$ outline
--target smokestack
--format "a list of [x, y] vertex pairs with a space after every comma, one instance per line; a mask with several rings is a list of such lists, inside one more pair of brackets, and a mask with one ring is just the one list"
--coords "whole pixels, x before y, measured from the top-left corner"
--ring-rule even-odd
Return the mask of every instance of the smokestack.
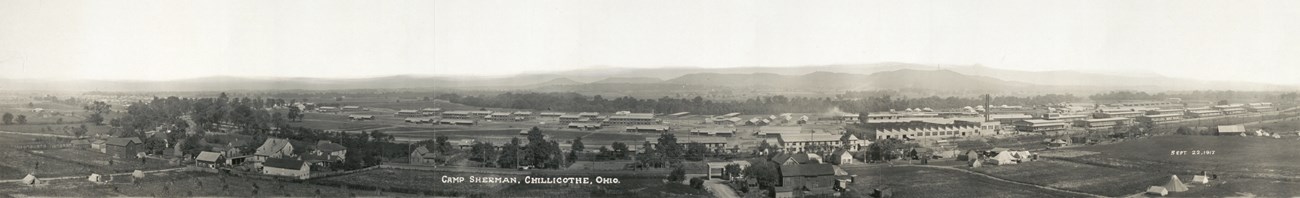
[[984, 96], [983, 94], [984, 100], [984, 113], [983, 111], [984, 121], [986, 122], [990, 121], [989, 116], [991, 109], [991, 97], [989, 94], [985, 94]]

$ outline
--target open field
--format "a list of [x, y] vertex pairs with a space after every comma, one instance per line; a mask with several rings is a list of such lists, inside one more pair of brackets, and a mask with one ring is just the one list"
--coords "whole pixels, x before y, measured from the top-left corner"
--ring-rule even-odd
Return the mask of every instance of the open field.
[[[606, 144], [618, 141], [630, 144], [636, 142], [638, 146], [644, 140], [645, 135], [634, 133], [606, 132], [593, 132], [558, 130], [542, 130], [547, 138], [560, 142], [570, 141], [581, 136], [586, 144]], [[418, 139], [432, 139], [440, 135], [445, 135], [452, 139], [490, 138], [505, 139], [507, 140], [513, 137], [517, 137], [521, 139], [526, 139], [526, 136], [518, 134], [521, 129], [499, 129], [495, 130], [483, 129], [468, 129], [467, 130], [416, 132], [393, 133], [394, 136], [399, 137]]]
[[1189, 190], [1184, 192], [1171, 192], [1169, 196], [1174, 197], [1250, 197], [1254, 196], [1263, 197], [1292, 197], [1300, 194], [1300, 182], [1293, 182], [1262, 179], [1240, 178], [1231, 178], [1214, 180], [1207, 184], [1198, 184], [1188, 183], [1192, 175], [1179, 175], [1180, 179], [1189, 186]]
[[512, 175], [477, 173], [468, 173], [433, 171], [399, 170], [401, 169], [376, 169], [335, 177], [325, 178], [322, 182], [345, 184], [350, 185], [423, 190], [433, 190], [451, 193], [470, 194], [487, 194], [494, 193], [508, 187], [513, 184], [454, 183], [443, 183], [441, 180], [443, 176], [454, 177], [519, 177], [521, 180], [524, 175]]
[[[48, 187], [42, 188], [26, 189], [17, 193], [29, 195], [44, 196], [73, 197], [125, 196], [137, 197], [142, 196], [170, 197], [193, 196], [217, 196], [240, 197], [267, 196], [380, 196], [381, 192], [373, 190], [362, 190], [341, 188], [337, 187], [290, 182], [253, 179], [234, 177], [223, 177], [217, 174], [192, 172], [184, 173], [161, 173], [145, 177], [138, 185], [130, 183], [129, 177], [123, 176], [116, 176], [111, 184], [94, 184], [83, 179], [56, 180]], [[382, 192], [382, 196], [414, 196], [409, 194]], [[65, 189], [58, 186], [78, 186]]]
[[[1277, 139], [1258, 137], [1212, 136], [1160, 136], [1112, 144], [1075, 148], [1079, 150], [1098, 152], [1101, 154], [1078, 157], [1074, 160], [1111, 166], [1177, 173], [1195, 173], [1201, 171], [1217, 172], [1221, 176], [1236, 177], [1293, 178], [1300, 177], [1300, 153], [1289, 152], [1300, 146], [1300, 140], [1287, 138]], [[1213, 151], [1213, 154], [1192, 155], [1191, 151]], [[1170, 151], [1188, 151], [1183, 155], [1172, 155]]]
[[1001, 178], [1011, 180], [1058, 188], [1109, 196], [1121, 196], [1143, 191], [1151, 185], [1162, 185], [1170, 175], [1113, 168], [1055, 160], [1041, 160], [1012, 165], [988, 165], [970, 170], [984, 173]]
[[324, 121], [306, 120], [301, 122], [294, 122], [288, 123], [292, 126], [304, 127], [309, 128], [327, 130], [336, 130], [349, 131], [366, 130], [384, 127], [388, 125], [377, 124], [365, 122], [337, 121]]
[[1076, 197], [1076, 194], [1070, 194], [1034, 188], [952, 170], [921, 167], [907, 167], [903, 166], [895, 167], [875, 166], [871, 167], [846, 167], [845, 170], [852, 174], [857, 175], [857, 180], [848, 187], [853, 190], [845, 193], [849, 197], [868, 197], [872, 189], [891, 187], [894, 197], [1035, 197]]
[[602, 197], [707, 197], [708, 193], [701, 190], [692, 189], [687, 186], [678, 184], [665, 184], [661, 182], [662, 178], [619, 178], [620, 184], [496, 184], [474, 183], [442, 183], [442, 176], [455, 177], [514, 177], [522, 180], [526, 175], [519, 174], [473, 173], [392, 169], [375, 169], [342, 176], [326, 178], [316, 182], [344, 184], [352, 186], [376, 186], [395, 189], [413, 189], [460, 195], [485, 195], [493, 197], [562, 197], [566, 196], [587, 197], [591, 196]]
[[1285, 121], [1275, 122], [1252, 125], [1246, 126], [1247, 130], [1252, 132], [1258, 129], [1263, 129], [1268, 132], [1273, 133], [1279, 133], [1284, 136], [1296, 136], [1298, 131], [1300, 133], [1300, 121], [1294, 120], [1287, 120]]
[[[64, 131], [65, 126], [66, 128], [80, 127], [83, 123], [76, 123], [74, 124], [32, 124], [16, 125], [18, 124], [10, 125], [0, 125], [0, 131], [18, 132], [27, 133], [35, 133], [59, 135], [66, 135], [70, 136], [74, 134]], [[92, 136], [98, 134], [108, 134], [111, 128], [110, 126], [104, 125], [85, 124], [87, 131], [86, 136]]]
[[366, 108], [379, 108], [395, 110], [408, 109], [439, 108], [446, 110], [476, 110], [480, 108], [476, 107], [470, 106], [438, 100], [425, 101], [406, 99], [401, 99], [401, 102], [397, 102], [399, 99], [373, 98], [362, 98], [360, 99], [346, 99], [342, 101], [323, 101], [319, 103], [337, 103], [341, 105], [354, 105]]
[[41, 156], [70, 160], [75, 163], [95, 167], [99, 170], [103, 171], [118, 172], [126, 172], [136, 170], [149, 170], [176, 167], [167, 163], [166, 161], [154, 159], [147, 159], [142, 163], [139, 159], [133, 160], [114, 159], [110, 156], [96, 151], [70, 148], [61, 149], [39, 150]]
[[[5, 160], [0, 160], [0, 166], [4, 166], [21, 171], [22, 175], [29, 173], [34, 173], [38, 176], [44, 177], [61, 176], [86, 175], [96, 171], [101, 171], [98, 168], [86, 165], [73, 163], [69, 162], [36, 155], [20, 151], [12, 150], [2, 150], [0, 156]], [[14, 178], [2, 178], [5, 179], [21, 179], [21, 176]]]
[[665, 183], [659, 178], [619, 178], [620, 184], [597, 184], [587, 185], [581, 184], [567, 185], [547, 184], [513, 185], [493, 195], [503, 197], [644, 197], [648, 198], [671, 197], [711, 197], [712, 195], [704, 190], [694, 189], [680, 183]]

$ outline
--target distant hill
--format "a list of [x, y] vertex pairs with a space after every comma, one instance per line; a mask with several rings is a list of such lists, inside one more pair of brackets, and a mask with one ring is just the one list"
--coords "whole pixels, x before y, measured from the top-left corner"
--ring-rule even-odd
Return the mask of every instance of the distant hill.
[[646, 77], [611, 77], [599, 81], [591, 82], [591, 84], [642, 84], [659, 83], [664, 81], [658, 78]]
[[542, 87], [552, 86], [571, 85], [584, 84], [584, 83], [579, 82], [566, 78], [559, 78], [540, 83], [531, 86]]
[[878, 89], [915, 89], [945, 91], [993, 91], [1019, 87], [1028, 87], [1032, 85], [1026, 83], [1005, 81], [987, 77], [971, 76], [945, 70], [920, 70], [904, 69], [895, 71], [879, 72], [869, 75], [827, 72], [817, 72], [801, 75], [781, 75], [769, 73], [739, 74], [722, 74], [712, 73], [690, 74], [665, 81], [665, 83], [697, 85], [711, 85], [731, 87], [766, 88], [799, 89], [869, 90]]
[[1271, 90], [1300, 90], [1300, 86], [1241, 82], [1209, 81], [1161, 76], [1147, 72], [1121, 73], [1110, 73], [1075, 71], [1024, 71], [1001, 69], [976, 65], [962, 66], [942, 66], [887, 62], [871, 64], [820, 65], [797, 67], [747, 67], [725, 68], [672, 67], [650, 68], [627, 68], [605, 67], [543, 73], [534, 73], [503, 77], [464, 77], [401, 75], [365, 78], [269, 78], [224, 76], [164, 81], [106, 80], [24, 80], [0, 79], [0, 90], [145, 91], [283, 90], [292, 89], [317, 90], [357, 89], [452, 88], [475, 89], [531, 89], [544, 87], [548, 90], [617, 90], [620, 85], [648, 85], [635, 87], [666, 91], [674, 86], [659, 85], [689, 85], [681, 88], [710, 89], [723, 87], [770, 88], [797, 90], [814, 89], [831, 90], [914, 89], [943, 91], [970, 90], [988, 92], [1030, 88], [1041, 90], [1105, 91], [1119, 89], [1153, 91], [1180, 90], [1239, 90], [1248, 91]]

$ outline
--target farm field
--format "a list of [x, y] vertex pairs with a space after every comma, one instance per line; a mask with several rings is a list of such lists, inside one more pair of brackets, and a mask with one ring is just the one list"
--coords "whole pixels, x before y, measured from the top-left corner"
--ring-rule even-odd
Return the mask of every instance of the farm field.
[[[1282, 151], [1291, 151], [1300, 146], [1300, 140], [1286, 138], [1280, 139], [1257, 137], [1215, 136], [1158, 136], [1112, 144], [1075, 148], [1073, 149], [1096, 152], [1101, 154], [1078, 157], [1073, 159], [1089, 162], [1121, 167], [1128, 167], [1158, 171], [1163, 170], [1190, 173], [1202, 171], [1219, 172], [1221, 176], [1244, 176], [1274, 178], [1292, 178], [1300, 176], [1300, 153]], [[1213, 154], [1192, 155], [1190, 151], [1213, 151]], [[1171, 151], [1189, 151], [1184, 155], [1171, 155]]]
[[620, 184], [495, 184], [473, 183], [441, 183], [442, 176], [456, 177], [516, 177], [522, 180], [527, 175], [482, 173], [470, 173], [435, 171], [428, 171], [393, 169], [376, 169], [342, 176], [326, 178], [319, 182], [334, 183], [361, 186], [381, 186], [396, 189], [411, 189], [431, 191], [438, 191], [455, 195], [477, 194], [493, 197], [563, 197], [567, 196], [586, 197], [708, 197], [709, 193], [679, 184], [664, 184], [661, 178], [620, 178]]
[[[109, 195], [114, 196], [131, 196], [135, 197], [146, 196], [162, 197], [205, 196], [245, 197], [262, 196], [283, 196], [287, 197], [300, 196], [381, 196], [380, 191], [341, 188], [329, 186], [289, 182], [230, 177], [223, 177], [219, 175], [210, 173], [188, 172], [184, 173], [161, 173], [145, 177], [139, 185], [131, 184], [128, 176], [115, 176], [114, 181], [107, 184], [94, 184], [83, 179], [56, 180], [51, 183], [52, 187], [42, 188], [17, 193], [28, 195], [66, 197], [96, 197]], [[414, 196], [409, 194], [386, 192], [382, 192], [382, 196]], [[57, 186], [79, 186], [65, 189]]]
[[[0, 156], [5, 160], [0, 160], [0, 166], [3, 166], [22, 171], [23, 177], [28, 173], [34, 173], [38, 176], [43, 177], [83, 175], [87, 175], [98, 170], [93, 167], [40, 156], [16, 150], [2, 150]], [[16, 178], [3, 178], [6, 179], [21, 179], [21, 176]]]
[[1184, 192], [1171, 192], [1169, 196], [1180, 197], [1282, 197], [1292, 197], [1300, 194], [1300, 182], [1245, 178], [1230, 178], [1214, 180], [1207, 184], [1199, 184], [1187, 183], [1190, 179], [1192, 175], [1179, 175], [1179, 178], [1189, 186], [1189, 190]]
[[[74, 123], [72, 124], [26, 124], [20, 125], [16, 124], [12, 125], [0, 125], [0, 131], [18, 132], [25, 133], [34, 133], [73, 136], [70, 132], [64, 132], [64, 128], [80, 127], [83, 123]], [[110, 131], [111, 127], [106, 125], [101, 125], [85, 124], [87, 131], [86, 136], [92, 136], [98, 134], [106, 134]]]
[[289, 125], [294, 126], [326, 130], [334, 130], [349, 131], [366, 130], [380, 128], [388, 126], [381, 124], [365, 122], [336, 121], [327, 121], [305, 120], [301, 122], [290, 122]]
[[1247, 131], [1254, 131], [1257, 129], [1263, 129], [1268, 132], [1273, 133], [1281, 133], [1284, 137], [1289, 136], [1294, 137], [1300, 130], [1300, 121], [1294, 120], [1287, 120], [1285, 121], [1273, 122], [1251, 125], [1246, 126]]
[[337, 103], [341, 105], [354, 105], [369, 108], [381, 108], [394, 110], [409, 109], [437, 108], [441, 108], [445, 110], [476, 110], [480, 108], [471, 106], [437, 100], [425, 101], [406, 99], [402, 99], [401, 102], [397, 102], [398, 99], [374, 99], [368, 98], [366, 99], [346, 99], [343, 101], [336, 102], [332, 101], [324, 102], [322, 103]]
[[1045, 190], [1033, 188], [952, 170], [921, 167], [910, 167], [906, 166], [890, 167], [872, 166], [874, 167], [846, 167], [845, 170], [859, 178], [848, 187], [853, 190], [846, 193], [847, 197], [868, 197], [872, 189], [890, 187], [895, 197], [1034, 197], [1074, 197], [1079, 195]]
[[686, 185], [675, 183], [665, 183], [659, 178], [620, 178], [620, 184], [566, 185], [552, 185], [544, 184], [522, 185], [514, 185], [493, 195], [503, 197], [644, 197], [648, 198], [671, 197], [713, 197], [709, 192], [691, 188]]
[[39, 155], [62, 159], [75, 159], [75, 163], [96, 167], [99, 171], [120, 172], [126, 172], [136, 170], [148, 170], [168, 168], [173, 166], [162, 160], [152, 159], [147, 159], [143, 164], [139, 159], [133, 160], [114, 159], [110, 156], [105, 154], [90, 150], [67, 148], [61, 149], [39, 150], [41, 153]]
[[[584, 143], [593, 144], [597, 144], [618, 141], [626, 143], [638, 143], [645, 140], [642, 134], [610, 132], [592, 132], [574, 131], [542, 130], [547, 138], [560, 142], [570, 141], [580, 136], [584, 137]], [[414, 133], [393, 133], [394, 136], [399, 137], [422, 139], [431, 139], [441, 135], [445, 135], [454, 139], [479, 138], [489, 138], [493, 137], [507, 139], [514, 137], [518, 137], [522, 139], [526, 139], [526, 137], [518, 134], [521, 129], [474, 130], [470, 129], [466, 130], [446, 131], [438, 131]]]
[[324, 178], [323, 182], [362, 186], [383, 187], [388, 188], [422, 190], [430, 190], [439, 191], [447, 193], [466, 194], [487, 194], [494, 193], [508, 187], [513, 184], [454, 183], [445, 183], [441, 182], [442, 176], [455, 177], [467, 177], [471, 176], [480, 177], [519, 177], [521, 180], [524, 175], [491, 174], [483, 173], [464, 173], [454, 172], [432, 171], [403, 170], [399, 169], [375, 169], [336, 177]]
[[1121, 196], [1141, 192], [1151, 185], [1162, 185], [1170, 175], [1113, 168], [1055, 160], [1041, 160], [1013, 165], [988, 165], [970, 169], [973, 171], [980, 172], [1005, 179], [1059, 188], [1108, 196]]

